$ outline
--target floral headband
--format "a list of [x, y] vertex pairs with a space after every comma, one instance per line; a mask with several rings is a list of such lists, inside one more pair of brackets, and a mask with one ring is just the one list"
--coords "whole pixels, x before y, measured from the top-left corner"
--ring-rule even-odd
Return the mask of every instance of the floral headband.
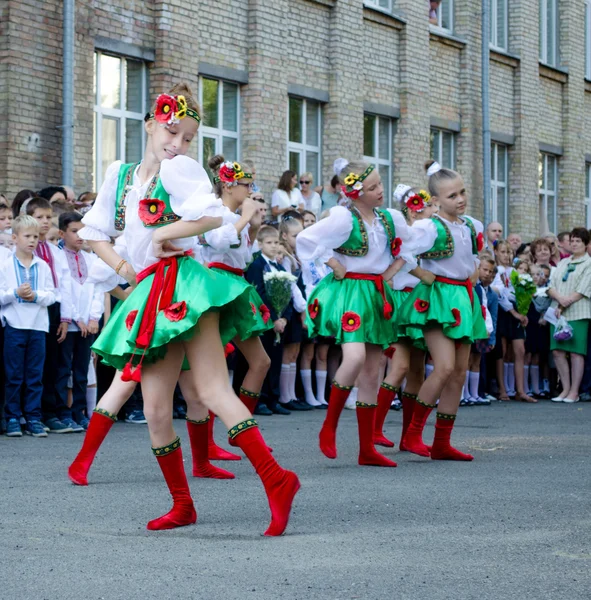
[[244, 178], [253, 179], [252, 173], [245, 173], [238, 162], [225, 162], [220, 167], [218, 175], [214, 177], [214, 183], [217, 183], [221, 182], [226, 183], [231, 186], [235, 186], [239, 180]]
[[424, 190], [420, 190], [417, 194], [412, 195], [404, 201], [405, 206], [411, 211], [419, 213], [423, 212], [426, 207], [430, 205], [430, 201], [431, 197], [428, 192]]
[[341, 187], [343, 194], [350, 199], [356, 200], [363, 195], [363, 181], [376, 169], [372, 164], [360, 175], [351, 172], [343, 179], [344, 183]]
[[181, 95], [174, 96], [167, 94], [162, 94], [157, 97], [154, 113], [149, 113], [148, 118], [153, 118], [159, 123], [164, 126], [169, 125], [176, 125], [184, 118], [188, 116], [200, 123], [201, 119], [197, 111], [188, 107], [185, 96]]

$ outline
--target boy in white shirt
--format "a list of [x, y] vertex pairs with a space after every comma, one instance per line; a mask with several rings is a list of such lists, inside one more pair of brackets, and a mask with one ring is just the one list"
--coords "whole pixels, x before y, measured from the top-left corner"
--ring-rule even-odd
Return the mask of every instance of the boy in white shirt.
[[[58, 405], [62, 407], [58, 416], [60, 421], [75, 432], [87, 430], [89, 420], [86, 415], [88, 374], [91, 354], [91, 347], [99, 328], [99, 322], [104, 310], [104, 296], [92, 283], [87, 282], [88, 274], [97, 258], [92, 254], [82, 251], [83, 241], [77, 232], [84, 227], [81, 214], [74, 212], [60, 214], [59, 221], [60, 234], [63, 241], [63, 250], [69, 267], [72, 284], [72, 322], [68, 324], [68, 330], [65, 340], [58, 346], [59, 350], [55, 387], [58, 398]], [[72, 393], [72, 408], [67, 407], [68, 381], [71, 373], [73, 382]]]
[[[43, 390], [43, 372], [45, 357], [45, 337], [49, 328], [48, 307], [57, 301], [51, 271], [47, 264], [34, 254], [39, 238], [39, 225], [35, 219], [24, 214], [13, 221], [12, 230], [15, 243], [15, 254], [0, 265], [0, 300], [2, 321], [5, 326], [5, 341], [4, 358], [6, 374], [5, 394], [6, 398], [5, 410], [7, 422], [7, 437], [22, 437], [20, 419], [23, 415], [26, 420], [25, 433], [37, 437], [48, 437], [41, 420], [41, 402]], [[21, 391], [24, 385], [22, 404], [25, 410], [21, 410]]]

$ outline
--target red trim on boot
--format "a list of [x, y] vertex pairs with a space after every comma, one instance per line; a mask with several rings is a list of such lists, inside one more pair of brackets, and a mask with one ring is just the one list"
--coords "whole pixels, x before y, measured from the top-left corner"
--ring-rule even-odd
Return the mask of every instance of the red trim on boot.
[[474, 457], [469, 454], [463, 453], [451, 446], [450, 442], [451, 434], [456, 419], [442, 418], [438, 412], [435, 428], [435, 433], [433, 445], [431, 451], [431, 459], [437, 460], [472, 461]]
[[235, 460], [233, 461], [241, 460], [241, 457], [233, 453], [227, 451], [216, 444], [214, 438], [214, 422], [215, 416], [213, 412], [209, 411], [210, 418], [208, 422], [208, 456], [209, 460]]
[[416, 396], [410, 396], [402, 391], [400, 398], [402, 405], [402, 430], [399, 445], [399, 451], [407, 451], [403, 441], [405, 435], [411, 422], [416, 402]]
[[394, 442], [385, 437], [383, 430], [384, 423], [391, 406], [392, 402], [396, 396], [396, 391], [380, 386], [377, 398], [378, 405], [375, 414], [374, 435], [373, 437], [374, 445], [378, 445], [391, 448], [395, 446]]
[[156, 457], [165, 479], [168, 487], [173, 499], [173, 507], [168, 513], [156, 519], [149, 521], [147, 525], [147, 530], [164, 530], [193, 524], [197, 521], [197, 516], [191, 496], [184, 468], [182, 451], [180, 447], [166, 455]]
[[209, 446], [208, 439], [208, 422], [197, 423], [187, 420], [187, 426], [192, 454], [192, 477], [220, 479], [235, 479], [235, 474], [217, 467], [211, 464], [208, 457], [208, 450]]
[[258, 427], [254, 426], [241, 431], [234, 438], [252, 464], [263, 483], [267, 496], [271, 513], [271, 522], [265, 533], [266, 536], [279, 536], [284, 532], [288, 524], [291, 509], [294, 498], [300, 488], [300, 483], [296, 474], [281, 467], [270, 453]]
[[340, 415], [349, 396], [352, 388], [348, 389], [343, 389], [332, 383], [328, 407], [323, 425], [319, 434], [319, 445], [322, 452], [327, 458], [334, 459], [337, 457], [336, 441], [336, 432]]
[[98, 412], [94, 412], [91, 416], [88, 428], [85, 435], [82, 447], [78, 454], [68, 469], [68, 475], [70, 479], [74, 484], [82, 486], [88, 485], [87, 476], [92, 465], [97, 452], [114, 423], [112, 419]]
[[358, 424], [358, 428], [360, 449], [359, 453], [358, 464], [362, 465], [388, 467], [396, 467], [398, 464], [377, 452], [374, 446], [374, 437], [375, 417], [377, 409], [377, 405], [364, 405], [362, 406], [358, 404], [356, 408], [356, 412]]
[[429, 448], [423, 443], [422, 434], [427, 420], [431, 412], [435, 406], [427, 406], [416, 401], [411, 422], [408, 427], [403, 439], [403, 446], [408, 451], [428, 458], [430, 454]]

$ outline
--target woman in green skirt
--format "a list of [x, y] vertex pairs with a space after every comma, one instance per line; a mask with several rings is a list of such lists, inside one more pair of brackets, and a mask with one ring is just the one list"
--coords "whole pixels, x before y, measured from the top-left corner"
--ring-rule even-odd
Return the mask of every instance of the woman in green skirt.
[[[572, 256], [564, 259], [559, 263], [551, 278], [548, 294], [554, 301], [553, 306], [558, 317], [562, 316], [567, 320], [573, 331], [571, 339], [563, 341], [554, 339], [555, 327], [551, 326], [551, 347], [563, 390], [560, 395], [552, 399], [555, 402], [576, 403], [579, 399], [579, 388], [583, 377], [587, 350], [588, 330], [591, 317], [591, 258], [587, 253], [586, 248], [590, 240], [589, 232], [584, 228], [574, 228], [570, 234]], [[570, 366], [568, 358], [570, 354]]]
[[321, 336], [334, 339], [342, 348], [343, 359], [332, 384], [327, 414], [319, 436], [320, 450], [329, 458], [336, 459], [336, 433], [339, 417], [353, 386], [357, 383], [359, 391], [356, 407], [360, 445], [358, 464], [393, 467], [397, 464], [375, 451], [373, 439], [381, 354], [394, 340], [393, 316], [394, 300], [391, 288], [386, 284], [400, 268], [411, 269], [416, 266], [409, 244], [411, 240], [410, 229], [399, 211], [381, 208], [384, 202], [384, 189], [378, 170], [366, 163], [340, 160], [335, 163], [335, 171], [339, 176], [343, 192], [350, 202], [350, 207], [333, 207], [329, 216], [301, 232], [297, 238], [297, 253], [303, 265], [315, 263], [328, 265], [333, 271], [316, 286], [308, 301], [307, 325], [309, 337]]

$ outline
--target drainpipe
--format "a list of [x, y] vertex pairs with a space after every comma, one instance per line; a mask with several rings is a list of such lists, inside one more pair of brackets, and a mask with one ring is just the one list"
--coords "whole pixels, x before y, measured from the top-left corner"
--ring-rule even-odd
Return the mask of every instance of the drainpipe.
[[74, 22], [75, 12], [75, 0], [64, 0], [63, 11], [63, 95], [62, 102], [63, 106], [62, 117], [62, 183], [69, 186], [73, 186], [73, 154], [74, 112], [74, 54], [75, 32]]
[[490, 29], [490, 0], [482, 0], [482, 47], [481, 51], [482, 59], [482, 88], [481, 92], [482, 96], [482, 117], [483, 139], [483, 191], [484, 213], [484, 221], [486, 226], [492, 221], [491, 192], [491, 142], [490, 119], [489, 85]]

